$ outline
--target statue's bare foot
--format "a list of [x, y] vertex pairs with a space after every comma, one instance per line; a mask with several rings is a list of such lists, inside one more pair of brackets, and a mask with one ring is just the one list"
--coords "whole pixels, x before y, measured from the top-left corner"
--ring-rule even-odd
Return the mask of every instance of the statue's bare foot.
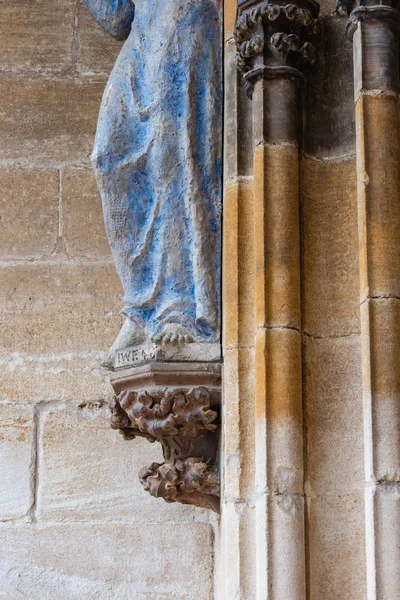
[[118, 337], [105, 356], [101, 364], [101, 366], [109, 370], [114, 370], [114, 360], [115, 354], [119, 349], [140, 345], [144, 340], [144, 332], [138, 323], [128, 318], [127, 317], [120, 331]]
[[153, 341], [158, 344], [173, 344], [178, 345], [186, 343], [191, 343], [195, 340], [189, 333], [187, 329], [183, 326], [177, 323], [169, 323], [164, 326], [162, 331], [153, 338]]

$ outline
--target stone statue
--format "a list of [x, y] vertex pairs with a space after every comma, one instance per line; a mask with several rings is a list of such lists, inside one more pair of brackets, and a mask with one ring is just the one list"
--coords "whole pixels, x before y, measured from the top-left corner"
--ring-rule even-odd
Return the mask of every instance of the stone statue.
[[117, 270], [123, 285], [125, 323], [102, 365], [111, 368], [115, 352], [122, 348], [136, 346], [150, 341], [161, 346], [174, 344], [183, 345], [193, 342], [219, 342], [220, 326], [221, 115], [222, 111], [221, 60], [221, 21], [217, 0], [137, 0], [134, 5], [132, 0], [86, 0], [87, 6], [99, 24], [113, 37], [126, 40], [109, 79], [102, 102], [92, 158], [103, 203], [105, 225]]

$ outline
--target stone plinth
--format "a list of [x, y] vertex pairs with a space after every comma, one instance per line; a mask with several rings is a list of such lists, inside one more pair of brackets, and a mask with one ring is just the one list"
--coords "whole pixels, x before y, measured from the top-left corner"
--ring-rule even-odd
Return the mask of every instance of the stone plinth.
[[111, 405], [112, 417], [112, 428], [119, 429], [127, 440], [143, 437], [152, 443], [157, 441], [161, 443], [165, 463], [154, 463], [138, 472], [143, 488], [156, 498], [160, 497], [169, 502], [178, 502], [219, 510], [219, 478], [217, 460], [219, 437], [219, 412], [221, 389], [221, 366], [219, 362], [168, 362], [150, 361], [139, 365], [120, 369], [111, 376], [111, 383], [117, 395]]

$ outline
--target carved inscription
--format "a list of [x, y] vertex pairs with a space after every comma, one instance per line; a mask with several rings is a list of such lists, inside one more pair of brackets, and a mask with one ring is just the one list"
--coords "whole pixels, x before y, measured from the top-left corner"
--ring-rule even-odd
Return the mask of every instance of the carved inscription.
[[116, 351], [114, 362], [114, 369], [120, 369], [126, 367], [138, 365], [143, 363], [173, 361], [191, 362], [195, 361], [202, 362], [216, 362], [220, 360], [221, 352], [220, 345], [213, 343], [203, 343], [199, 344], [194, 343], [187, 345], [178, 345], [172, 344], [161, 346], [154, 344], [144, 344], [140, 346], [126, 348]]

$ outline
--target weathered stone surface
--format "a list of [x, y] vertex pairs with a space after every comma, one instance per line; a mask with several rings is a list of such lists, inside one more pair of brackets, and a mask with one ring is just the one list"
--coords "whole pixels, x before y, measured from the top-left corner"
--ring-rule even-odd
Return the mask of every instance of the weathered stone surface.
[[116, 369], [132, 367], [152, 361], [162, 362], [166, 361], [183, 362], [195, 362], [199, 363], [214, 362], [219, 362], [221, 358], [221, 348], [219, 343], [192, 343], [184, 345], [178, 345], [172, 344], [161, 346], [151, 343], [147, 343], [128, 348], [123, 348], [115, 353], [114, 368]]
[[254, 297], [255, 307], [255, 327], [282, 327], [299, 328], [301, 319], [300, 310], [300, 248], [299, 207], [299, 178], [298, 149], [292, 145], [286, 144], [265, 146], [261, 142], [256, 149], [254, 159], [254, 210], [256, 217], [254, 221], [255, 277]]
[[59, 176], [57, 170], [38, 170], [0, 169], [0, 221], [2, 233], [0, 239], [0, 254], [2, 258], [39, 258], [51, 252], [55, 248], [58, 232], [58, 198]]
[[380, 600], [398, 600], [400, 596], [399, 584], [400, 578], [400, 483], [395, 484], [393, 481], [388, 485], [383, 485], [375, 492], [374, 503], [374, 516], [376, 548], [375, 553], [377, 568], [377, 597]]
[[155, 361], [129, 368], [115, 371], [110, 377], [110, 382], [118, 396], [121, 393], [130, 390], [141, 391], [145, 388], [163, 390], [167, 387], [184, 387], [188, 386], [193, 387], [201, 386], [210, 387], [214, 389], [219, 389], [221, 382], [221, 367], [220, 363], [200, 363], [187, 361], [179, 363], [169, 362], [157, 362]]
[[[100, 351], [76, 352], [61, 352], [57, 354], [33, 354], [10, 351], [5, 348], [0, 356], [0, 366], [2, 374], [0, 378], [0, 401], [24, 404], [51, 401], [66, 401], [70, 400], [94, 403], [109, 396], [111, 389], [99, 364], [105, 353]], [[116, 316], [116, 330], [118, 327], [118, 316]]]
[[310, 599], [338, 600], [338, 596], [347, 600], [361, 600], [367, 597], [366, 588], [365, 552], [364, 496], [362, 491], [348, 495], [337, 495], [311, 498], [309, 509], [309, 528], [308, 537], [309, 559], [309, 581]]
[[348, 155], [355, 152], [355, 128], [353, 90], [352, 46], [345, 36], [345, 20], [337, 16], [321, 18], [321, 45], [318, 52], [316, 68], [310, 69], [307, 75], [308, 82], [304, 92], [304, 107], [305, 111], [304, 134], [304, 149], [307, 153], [323, 157]]
[[250, 176], [253, 168], [252, 102], [246, 94], [243, 78], [238, 73], [236, 63], [236, 44], [232, 35], [226, 43], [224, 53], [225, 81], [225, 91], [224, 146], [224, 174], [225, 180], [238, 176]]
[[68, 254], [72, 256], [91, 257], [110, 257], [111, 253], [104, 227], [101, 200], [92, 169], [72, 169], [63, 169], [61, 177], [62, 222], [62, 233]]
[[0, 269], [0, 293], [2, 337], [0, 342], [3, 353], [9, 351], [14, 352], [56, 354], [64, 352], [84, 352], [105, 349], [117, 332], [120, 321], [119, 310], [121, 304], [120, 285], [113, 265], [96, 263], [75, 265], [64, 263], [41, 264], [15, 265]]
[[79, 46], [77, 66], [78, 72], [83, 74], [94, 73], [102, 73], [109, 74], [113, 66], [121, 48], [122, 44], [105, 33], [102, 29], [93, 19], [84, 3], [79, 6], [78, 28]]
[[[24, 516], [30, 508], [32, 502], [31, 481], [33, 430], [33, 413], [31, 408], [11, 405], [0, 405], [0, 521]], [[0, 585], [0, 598], [2, 591]]]
[[[302, 494], [290, 494], [282, 493], [269, 496], [267, 501], [268, 511], [267, 519], [268, 523], [268, 537], [274, 540], [274, 544], [268, 544], [268, 583], [275, 590], [276, 598], [282, 599], [291, 598], [303, 599], [305, 595], [305, 589], [306, 583], [304, 569], [305, 560], [304, 525], [304, 498]], [[295, 592], [291, 585], [295, 584]]]
[[373, 463], [368, 467], [372, 470], [366, 474], [369, 481], [377, 481], [389, 479], [395, 474], [400, 483], [400, 374], [398, 366], [398, 359], [400, 351], [400, 299], [370, 299], [362, 304], [361, 311], [361, 317], [365, 334], [363, 339], [365, 360], [364, 375], [364, 384], [365, 396], [371, 411], [372, 421], [372, 432], [366, 436], [366, 446], [373, 449]]
[[238, 598], [242, 593], [244, 598], [253, 598], [261, 591], [256, 586], [257, 550], [253, 535], [255, 524], [256, 510], [253, 504], [240, 503], [236, 501], [227, 501], [223, 507], [221, 521], [221, 553], [224, 559], [221, 563], [220, 578], [224, 593], [226, 598]]
[[227, 183], [225, 190], [224, 205], [224, 221], [225, 225], [223, 255], [224, 261], [223, 297], [224, 344], [225, 348], [241, 345], [252, 345], [254, 338], [254, 259], [253, 236], [254, 221], [253, 208], [253, 191], [252, 180], [249, 178], [244, 180], [237, 180]]
[[71, 64], [71, 46], [73, 31], [73, 22], [74, 0], [8, 0], [2, 3], [2, 16], [0, 24], [0, 47], [1, 63], [3, 68], [20, 70], [33, 69], [59, 70], [64, 69]]
[[303, 305], [303, 327], [308, 333], [319, 336], [334, 335], [346, 335], [359, 331], [359, 282], [358, 249], [358, 228], [356, 199], [357, 193], [355, 157], [337, 161], [325, 160], [317, 160], [303, 155], [302, 166], [302, 217]]
[[146, 440], [124, 441], [121, 435], [110, 428], [110, 413], [106, 404], [101, 408], [84, 405], [80, 408], [75, 404], [51, 409], [41, 416], [40, 465], [40, 480], [37, 505], [37, 516], [39, 520], [64, 521], [85, 521], [96, 520], [132, 522], [137, 521], [162, 521], [174, 519], [192, 520], [194, 509], [175, 505], [169, 505], [161, 500], [153, 498], [142, 489], [138, 479], [138, 472], [145, 465], [162, 460], [161, 448], [156, 444], [150, 446]]
[[98, 80], [55, 78], [30, 78], [1, 74], [0, 79], [0, 111], [2, 115], [0, 126], [0, 136], [2, 140], [0, 152], [0, 161], [16, 161], [20, 164], [44, 163], [48, 164], [61, 163], [66, 161], [81, 162], [88, 162], [93, 142], [98, 110], [104, 87], [104, 79]]
[[400, 297], [400, 249], [399, 238], [400, 216], [400, 205], [398, 198], [400, 183], [400, 115], [398, 97], [391, 95], [361, 96], [356, 106], [357, 128], [359, 147], [358, 173], [360, 224], [361, 235], [360, 248], [361, 295], [363, 299], [367, 297], [392, 296]]
[[313, 494], [347, 494], [364, 488], [363, 411], [361, 376], [361, 349], [359, 335], [334, 339], [306, 339], [305, 350], [305, 381], [307, 437], [307, 473], [306, 480]]
[[254, 459], [255, 437], [256, 433], [254, 419], [254, 407], [251, 400], [254, 396], [254, 348], [232, 348], [226, 350], [224, 362], [224, 398], [229, 399], [229, 403], [225, 400], [224, 409], [222, 444], [222, 454], [224, 478], [223, 496], [225, 500], [234, 502], [250, 496], [254, 487], [254, 477], [256, 465]]
[[6, 525], [0, 526], [0, 562], [2, 566], [0, 574], [0, 588], [5, 599], [18, 600], [25, 597], [31, 600], [80, 600], [84, 598], [98, 598], [104, 600], [117, 600], [121, 598], [140, 600], [209, 600], [212, 592], [212, 545], [210, 527], [202, 524], [152, 524], [148, 523], [126, 524], [55, 524], [47, 525], [41, 524], [29, 526]]
[[232, 36], [236, 19], [237, 7], [237, 0], [224, 0], [224, 20], [225, 36], [228, 37]]
[[335, 10], [335, 6], [336, 4], [335, 0], [320, 0], [319, 4], [320, 6], [320, 16], [332, 16]]

